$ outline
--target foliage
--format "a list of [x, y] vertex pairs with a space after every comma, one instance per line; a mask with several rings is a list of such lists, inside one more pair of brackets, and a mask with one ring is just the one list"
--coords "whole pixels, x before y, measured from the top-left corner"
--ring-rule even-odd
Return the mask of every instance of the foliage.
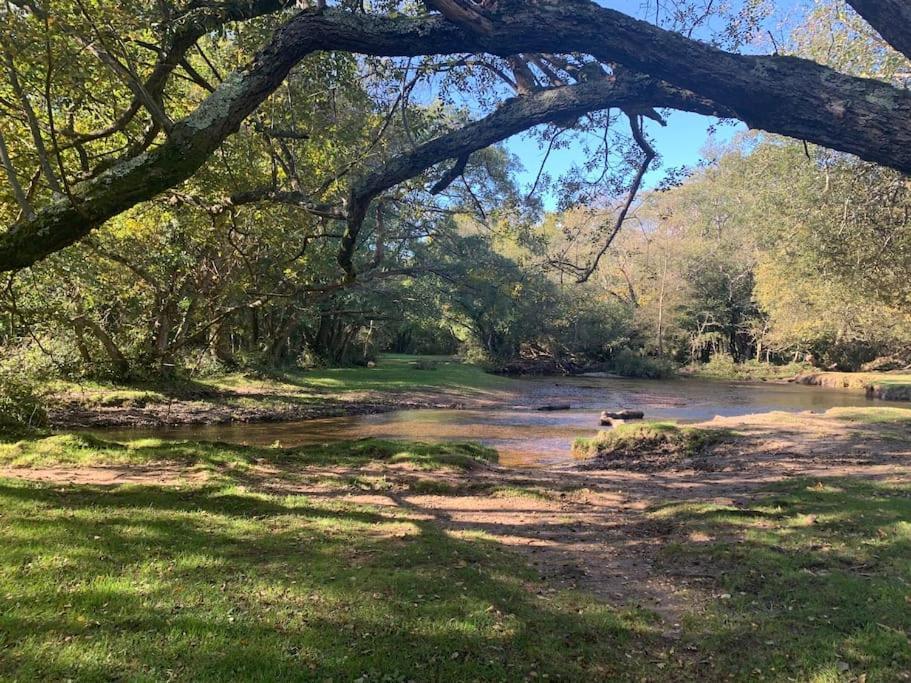
[[611, 372], [625, 377], [655, 379], [667, 378], [673, 376], [677, 370], [674, 363], [666, 359], [645, 356], [627, 348], [622, 348], [609, 359], [607, 366]]
[[[853, 369], [882, 354], [911, 359], [909, 187], [900, 174], [838, 154], [768, 136], [746, 135], [726, 148], [710, 148], [700, 169], [668, 169], [669, 182], [636, 201], [602, 259], [593, 261], [615, 224], [645, 154], [614, 109], [538, 127], [531, 135], [549, 150], [580, 144], [585, 158], [555, 179], [542, 167], [532, 188], [520, 188], [521, 160], [497, 145], [474, 151], [449, 170], [449, 162], [430, 167], [374, 197], [350, 245], [345, 212], [357, 183], [428, 141], [438, 140], [494, 106], [513, 63], [486, 56], [480, 62], [433, 56], [414, 59], [359, 57], [343, 51], [320, 51], [301, 60], [278, 88], [186, 182], [118, 214], [85, 240], [13, 275], [0, 293], [0, 352], [7, 356], [24, 347], [53, 356], [54, 373], [64, 379], [143, 383], [179, 380], [255, 368], [366, 366], [384, 352], [454, 354], [503, 370], [573, 371], [601, 366], [632, 376], [665, 376], [675, 364], [714, 363], [729, 354], [741, 374], [747, 362], [781, 365], [801, 360]], [[254, 2], [231, 18], [193, 6], [188, 16], [162, 16], [164, 5], [101, 2], [52, 4], [47, 15], [33, 2], [0, 8], [9, 24], [1, 44], [0, 135], [10, 155], [0, 187], [0, 220], [8, 224], [80, 187], [122, 160], [164, 143], [170, 135], [130, 78], [151, 76], [153, 54], [190, 15], [209, 25], [176, 60], [166, 61], [168, 76], [152, 94], [173, 122], [189, 114], [292, 15]], [[904, 86], [908, 63], [841, 2], [818, 2], [782, 49], [858, 76]], [[688, 3], [649, 19], [735, 49], [746, 42], [773, 8], [766, 2], [697, 10]], [[388, 2], [371, 6], [370, 12], [427, 19], [422, 4]], [[585, 66], [568, 62], [556, 69], [566, 81], [580, 78]], [[342, 1], [328, 17], [358, 16], [364, 8]], [[552, 196], [559, 211], [542, 213], [544, 196]], [[587, 263], [595, 265], [586, 283], [575, 282]], [[347, 258], [358, 277], [341, 268]]]
[[790, 363], [778, 365], [750, 359], [742, 363], [736, 363], [730, 355], [724, 354], [714, 354], [708, 363], [693, 365], [686, 368], [686, 374], [701, 377], [725, 379], [757, 380], [786, 379], [793, 378], [811, 369], [810, 365], [803, 363]]
[[0, 373], [0, 427], [39, 427], [46, 424], [47, 418], [43, 398], [35, 391], [35, 385], [31, 379], [3, 369]]
[[22, 429], [40, 428], [47, 424], [46, 400], [46, 369], [41, 363], [36, 363], [33, 355], [20, 352], [0, 362], [0, 431], [14, 431]]

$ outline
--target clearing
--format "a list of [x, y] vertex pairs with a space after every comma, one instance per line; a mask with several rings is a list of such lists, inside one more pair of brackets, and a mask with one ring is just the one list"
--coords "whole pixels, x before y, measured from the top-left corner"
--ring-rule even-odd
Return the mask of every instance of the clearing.
[[725, 433], [712, 447], [647, 470], [579, 466], [518, 470], [491, 465], [489, 449], [461, 445], [425, 446], [371, 440], [293, 449], [147, 440], [118, 445], [78, 436], [30, 437], [1, 447], [0, 676], [19, 679], [398, 680], [909, 680], [911, 611], [911, 410], [837, 409], [824, 415], [779, 413], [720, 419], [698, 427]]

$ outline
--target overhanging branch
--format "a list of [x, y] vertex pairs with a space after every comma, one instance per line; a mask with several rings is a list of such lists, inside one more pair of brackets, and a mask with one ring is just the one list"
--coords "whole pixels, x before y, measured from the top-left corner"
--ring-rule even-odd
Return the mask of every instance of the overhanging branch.
[[[191, 177], [211, 153], [270, 95], [295, 64], [314, 51], [333, 50], [378, 56], [412, 56], [441, 54], [488, 53], [504, 57], [524, 53], [586, 53], [603, 62], [617, 63], [699, 96], [672, 103], [638, 102], [645, 106], [667, 106], [692, 111], [693, 102], [714, 102], [713, 111], [740, 119], [752, 127], [808, 141], [911, 173], [911, 93], [883, 82], [848, 76], [810, 61], [791, 57], [740, 55], [724, 51], [605, 8], [589, 0], [501, 0], [485, 17], [491, 21], [492, 32], [467, 31], [441, 17], [381, 17], [338, 11], [301, 13], [277, 30], [272, 40], [245, 69], [230, 76], [187, 118], [175, 123], [168, 139], [162, 145], [117, 164], [90, 181], [73, 187], [73, 200], [57, 200], [11, 226], [0, 238], [0, 270], [22, 268], [78, 240], [113, 216]], [[251, 5], [276, 9], [285, 3], [268, 0], [251, 0]], [[459, 156], [451, 153], [434, 154], [435, 162]], [[880, 0], [879, 6], [899, 0]]]
[[896, 50], [911, 60], [911, 4], [906, 0], [847, 0], [849, 4]]
[[422, 144], [410, 152], [397, 156], [373, 173], [357, 180], [351, 189], [348, 202], [348, 227], [338, 255], [338, 262], [349, 277], [354, 277], [356, 272], [352, 259], [360, 229], [371, 201], [384, 191], [418, 175], [446, 159], [460, 159], [527, 129], [538, 125], [580, 116], [588, 112], [612, 108], [647, 109], [651, 107], [671, 107], [706, 114], [722, 114], [713, 103], [688, 92], [649, 78], [632, 76], [621, 81], [605, 79], [545, 90], [527, 96], [510, 99], [494, 112], [486, 117]]

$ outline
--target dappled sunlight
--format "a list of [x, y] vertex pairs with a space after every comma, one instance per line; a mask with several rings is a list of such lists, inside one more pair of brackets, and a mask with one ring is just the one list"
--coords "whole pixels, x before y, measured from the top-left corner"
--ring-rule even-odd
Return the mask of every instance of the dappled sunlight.
[[[810, 680], [840, 680], [844, 672], [888, 679], [911, 666], [911, 650], [906, 629], [911, 612], [906, 589], [911, 579], [911, 541], [906, 520], [911, 513], [911, 491], [906, 484], [898, 487], [855, 480], [803, 481], [777, 485], [777, 492], [746, 507], [738, 508], [687, 504], [665, 506], [655, 513], [680, 525], [680, 531], [697, 529], [718, 539], [710, 545], [686, 541], [667, 548], [664, 562], [674, 566], [711, 565], [728, 599], [711, 604], [702, 622], [690, 622], [690, 639], [745, 655], [741, 670], [790, 671]], [[799, 652], [808, 669], [795, 673], [789, 666]], [[752, 608], [758, 603], [765, 607], [760, 612]]]
[[[528, 590], [537, 580], [483, 538], [462, 539], [437, 531], [425, 521], [404, 521], [381, 516], [371, 507], [316, 503], [307, 496], [266, 496], [234, 486], [176, 489], [70, 487], [65, 490], [9, 483], [0, 488], [5, 523], [0, 533], [4, 559], [0, 564], [0, 599], [6, 644], [16, 643], [15, 656], [0, 665], [2, 672], [39, 677], [150, 675], [168, 668], [196, 680], [236, 676], [299, 677], [301, 669], [314, 675], [356, 677], [372, 668], [498, 679], [534, 669], [543, 673], [603, 676], [627, 668], [616, 642], [634, 631], [646, 639], [650, 631], [646, 624], [590, 604], [581, 610], [570, 596], [543, 601]], [[21, 582], [24, 558], [29, 558], [27, 586]], [[31, 524], [38, 508], [46, 523]]]
[[[270, 678], [287, 678], [294, 669], [312, 677], [356, 678], [373, 669], [448, 678], [511, 679], [520, 670], [579, 678], [638, 678], [643, 669], [712, 679], [717, 670], [749, 678], [761, 664], [807, 679], [847, 660], [853, 669], [872, 656], [880, 667], [890, 658], [874, 654], [896, 643], [843, 617], [851, 609], [900, 631], [904, 594], [892, 576], [906, 576], [911, 540], [907, 488], [884, 483], [901, 478], [901, 446], [866, 436], [892, 427], [802, 413], [775, 431], [778, 415], [742, 417], [719, 425], [733, 435], [712, 454], [723, 466], [705, 472], [685, 466], [647, 473], [624, 470], [512, 469], [490, 464], [491, 451], [480, 446], [368, 440], [292, 448], [167, 441], [126, 442], [109, 449], [105, 440], [44, 439], [41, 455], [24, 440], [20, 449], [35, 458], [31, 466], [8, 470], [36, 479], [55, 469], [41, 466], [63, 455], [59, 471], [84, 480], [35, 486], [11, 481], [0, 486], [4, 530], [0, 534], [0, 602], [11, 609], [5, 630], [21, 633], [16, 672], [73, 672], [154, 671], [160, 659], [202, 680], [265, 671]], [[834, 467], [871, 478], [861, 491], [853, 481], [813, 478], [787, 484], [758, 499], [755, 491], [788, 471], [832, 471]], [[113, 485], [117, 480], [91, 481], [106, 471], [146, 476], [148, 484], [170, 471], [178, 485]], [[105, 640], [105, 658], [87, 660], [69, 650], [89, 641], [100, 632]], [[800, 658], [779, 654], [786, 629], [796, 644], [824, 654]], [[91, 464], [133, 455], [132, 465], [65, 464], [71, 456]], [[218, 652], [240, 637], [247, 643], [227, 656]], [[816, 640], [830, 627], [839, 635], [821, 646]], [[724, 654], [745, 648], [755, 654], [743, 660]], [[70, 604], [59, 626], [50, 614]], [[805, 435], [826, 434], [825, 449]], [[179, 650], [195, 651], [175, 665]], [[202, 467], [206, 481], [191, 478]]]

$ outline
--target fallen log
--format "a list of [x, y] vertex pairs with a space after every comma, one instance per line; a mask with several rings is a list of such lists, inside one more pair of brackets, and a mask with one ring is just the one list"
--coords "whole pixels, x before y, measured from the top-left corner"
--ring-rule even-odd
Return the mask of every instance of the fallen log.
[[623, 420], [644, 419], [644, 412], [636, 410], [625, 410], [613, 411], [603, 411], [601, 414], [601, 419], [613, 419]]

